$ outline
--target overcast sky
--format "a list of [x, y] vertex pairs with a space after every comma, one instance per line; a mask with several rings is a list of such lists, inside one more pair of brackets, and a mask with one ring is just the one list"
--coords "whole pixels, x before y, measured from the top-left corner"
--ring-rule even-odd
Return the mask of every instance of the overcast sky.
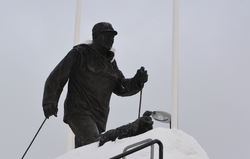
[[[196, 139], [208, 154], [211, 159], [249, 159], [250, 135], [249, 123], [250, 119], [250, 70], [250, 0], [180, 0], [180, 50], [179, 113], [179, 128], [191, 135]], [[76, 1], [64, 0], [44, 0], [40, 1], [28, 0], [19, 0], [5, 1], [1, 0], [0, 5], [0, 41], [1, 45], [0, 62], [0, 104], [1, 108], [0, 115], [1, 128], [0, 143], [0, 158], [12, 159], [21, 157], [44, 119], [41, 103], [45, 80], [54, 67], [67, 53], [73, 45]], [[171, 81], [172, 19], [172, 0], [107, 0], [103, 1], [93, 0], [83, 0], [81, 26], [81, 42], [91, 39], [91, 30], [94, 24], [101, 21], [111, 22], [113, 26], [118, 32], [114, 44], [116, 59], [119, 67], [127, 77], [132, 77], [138, 68], [143, 66], [148, 70], [149, 80], [143, 90], [143, 96], [142, 111], [149, 110], [162, 110], [171, 112]], [[66, 152], [67, 146], [68, 126], [62, 122], [63, 112], [63, 104], [66, 87], [60, 99], [58, 117], [48, 119], [27, 155], [26, 159], [48, 159], [56, 157]], [[111, 101], [111, 110], [108, 122], [108, 129], [114, 128], [136, 119], [138, 112], [139, 95], [123, 98], [113, 95]]]

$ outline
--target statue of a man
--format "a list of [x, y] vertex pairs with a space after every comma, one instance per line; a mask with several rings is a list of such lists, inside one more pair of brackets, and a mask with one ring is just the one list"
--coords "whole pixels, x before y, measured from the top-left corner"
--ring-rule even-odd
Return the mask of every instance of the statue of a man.
[[64, 122], [67, 123], [75, 134], [75, 148], [97, 141], [100, 134], [105, 131], [109, 110], [109, 106], [111, 94], [114, 93], [119, 96], [130, 96], [135, 94], [141, 90], [148, 79], [147, 70], [146, 72], [142, 66], [137, 72], [133, 78], [128, 79], [124, 77], [122, 73], [118, 68], [114, 58], [114, 54], [111, 50], [114, 40], [114, 38], [117, 34], [110, 23], [102, 22], [97, 24], [93, 27], [92, 32], [93, 42], [90, 44], [81, 44], [73, 47], [73, 48], [54, 69], [46, 80], [43, 98], [43, 104], [42, 102], [45, 117], [48, 118], [53, 115], [57, 117], [59, 96], [68, 80], [68, 90], [64, 105]]

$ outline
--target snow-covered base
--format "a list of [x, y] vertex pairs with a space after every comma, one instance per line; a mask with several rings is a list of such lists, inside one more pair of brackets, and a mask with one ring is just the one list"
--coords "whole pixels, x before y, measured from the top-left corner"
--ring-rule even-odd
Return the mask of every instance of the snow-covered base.
[[[172, 129], [161, 128], [157, 128], [142, 134], [134, 137], [126, 138], [121, 140], [117, 140], [114, 142], [108, 142], [104, 145], [102, 147], [98, 147], [98, 143], [93, 143], [89, 145], [81, 147], [65, 154], [55, 159], [108, 159], [119, 154], [123, 152], [123, 149], [127, 146], [135, 143], [149, 138], [152, 139], [156, 139], [160, 140], [163, 144], [164, 151], [163, 153], [164, 159], [209, 159], [205, 151], [201, 147], [195, 139], [187, 134], [180, 130]], [[144, 149], [133, 154], [127, 156], [126, 159], [150, 159], [150, 146]], [[158, 159], [159, 150], [157, 144], [155, 144], [154, 149], [154, 159]]]

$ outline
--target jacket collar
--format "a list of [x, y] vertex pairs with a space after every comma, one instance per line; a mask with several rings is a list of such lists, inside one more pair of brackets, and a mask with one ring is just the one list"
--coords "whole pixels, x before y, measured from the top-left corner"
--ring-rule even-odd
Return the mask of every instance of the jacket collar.
[[89, 45], [90, 47], [91, 48], [97, 53], [105, 58], [112, 63], [114, 60], [114, 52], [110, 50], [108, 51], [106, 51], [98, 46], [92, 43], [92, 44]]

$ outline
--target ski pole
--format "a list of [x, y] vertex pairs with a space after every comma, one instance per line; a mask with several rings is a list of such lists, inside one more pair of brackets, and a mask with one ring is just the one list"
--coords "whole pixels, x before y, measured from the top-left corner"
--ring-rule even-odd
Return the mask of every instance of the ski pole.
[[141, 89], [140, 94], [139, 107], [138, 118], [140, 118], [141, 107], [142, 97], [142, 91]]
[[27, 152], [31, 146], [36, 137], [44, 124], [47, 119], [48, 118], [45, 118], [40, 127], [36, 133], [28, 147], [23, 155], [21, 159], [23, 159], [25, 156]]

